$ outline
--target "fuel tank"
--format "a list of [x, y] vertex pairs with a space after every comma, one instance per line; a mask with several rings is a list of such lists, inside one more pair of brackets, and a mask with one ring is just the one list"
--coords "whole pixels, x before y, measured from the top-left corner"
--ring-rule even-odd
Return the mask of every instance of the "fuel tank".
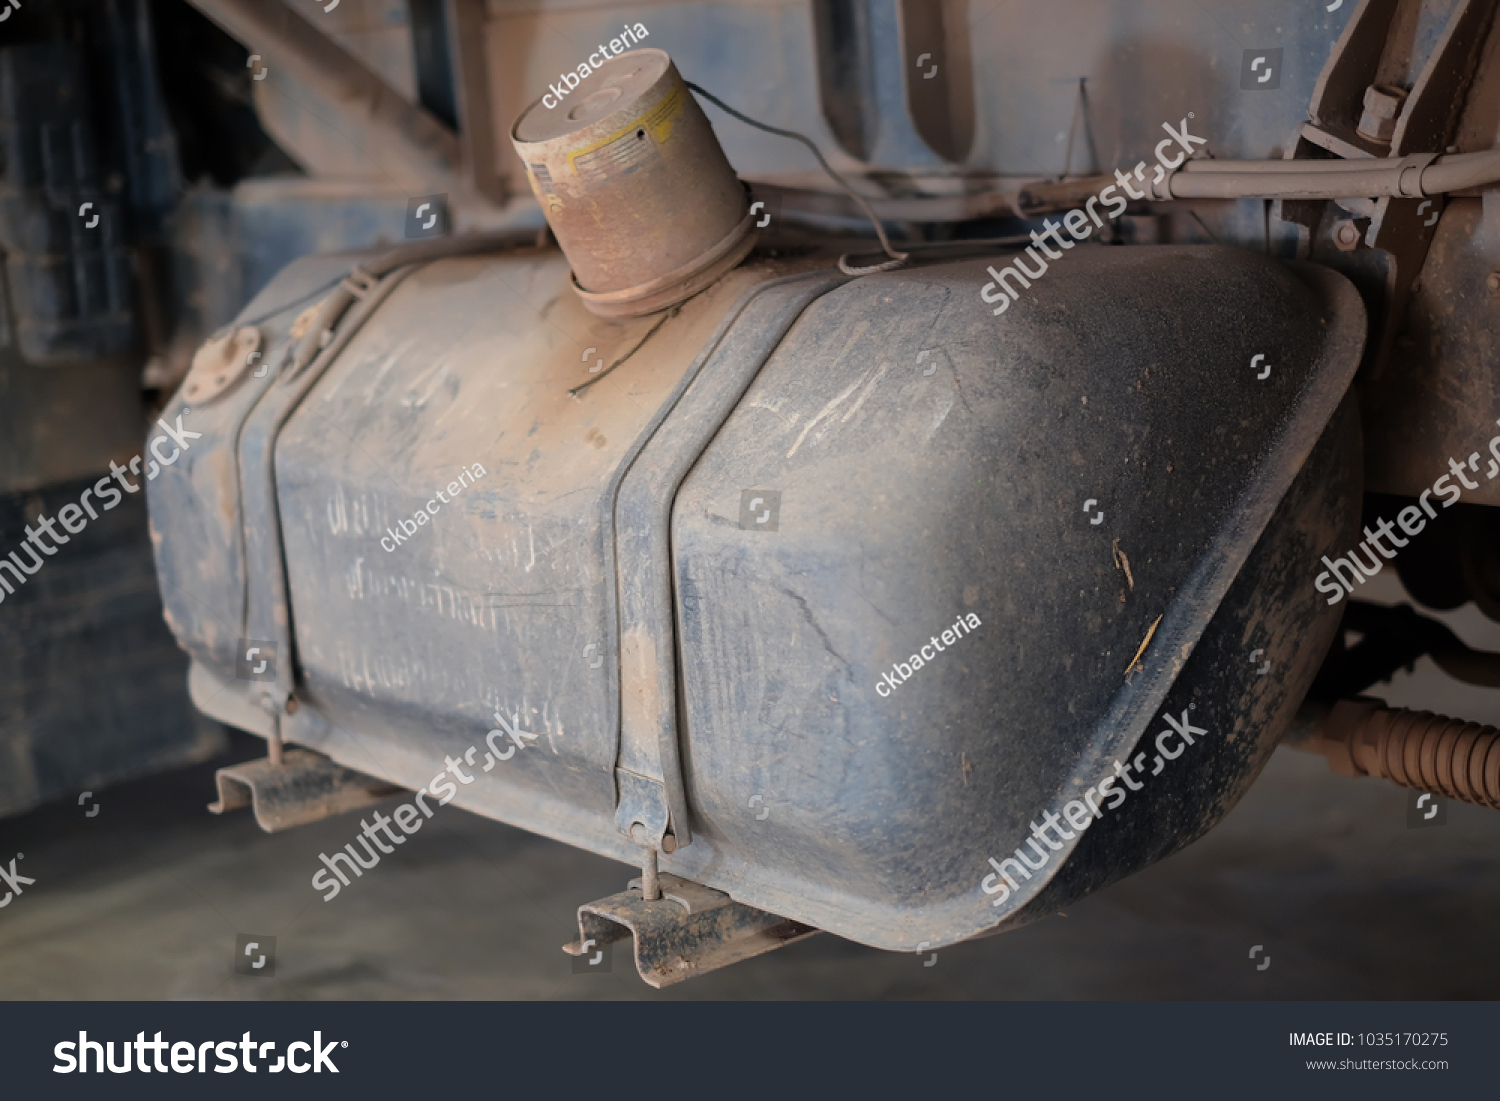
[[[203, 438], [147, 490], [168, 623], [192, 658], [193, 697], [209, 715], [415, 790], [462, 761], [454, 804], [632, 864], [657, 849], [663, 870], [785, 917], [884, 949], [934, 947], [1028, 922], [1180, 848], [1215, 824], [1251, 784], [1312, 681], [1340, 617], [1313, 586], [1320, 556], [1358, 540], [1361, 440], [1348, 389], [1361, 354], [1366, 317], [1353, 286], [1328, 270], [1216, 245], [1079, 249], [997, 318], [982, 296], [991, 260], [957, 260], [850, 278], [823, 255], [751, 259], [667, 314], [610, 320], [583, 307], [559, 252], [530, 247], [409, 264], [371, 284], [309, 367], [292, 357], [294, 302], [350, 266], [348, 257], [299, 260], [245, 309], [269, 372], [244, 371], [191, 415]], [[270, 682], [245, 668], [249, 645], [274, 656]], [[508, 756], [494, 753], [496, 724], [528, 734]]]

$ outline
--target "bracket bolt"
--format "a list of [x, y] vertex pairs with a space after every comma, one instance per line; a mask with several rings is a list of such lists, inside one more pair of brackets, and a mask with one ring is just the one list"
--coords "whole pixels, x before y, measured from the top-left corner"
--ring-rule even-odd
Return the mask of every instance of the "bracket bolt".
[[1402, 89], [1387, 85], [1370, 85], [1364, 93], [1363, 110], [1357, 129], [1359, 135], [1371, 141], [1383, 144], [1389, 144], [1396, 128], [1396, 122], [1408, 93]]
[[657, 852], [654, 848], [646, 847], [643, 853], [642, 866], [642, 899], [647, 900], [660, 900], [662, 896], [659, 877]]
[[1350, 219], [1339, 223], [1334, 232], [1333, 236], [1336, 247], [1343, 251], [1353, 251], [1358, 248], [1362, 235], [1356, 223]]

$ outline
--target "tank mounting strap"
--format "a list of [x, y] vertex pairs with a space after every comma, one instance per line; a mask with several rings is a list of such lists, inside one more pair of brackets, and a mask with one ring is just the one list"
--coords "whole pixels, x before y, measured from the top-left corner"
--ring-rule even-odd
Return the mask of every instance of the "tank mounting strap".
[[[620, 744], [616, 775], [620, 782], [616, 825], [628, 836], [637, 820], [654, 831], [643, 843], [655, 843], [670, 829], [672, 848], [690, 845], [692, 838], [679, 744], [676, 609], [672, 580], [671, 515], [678, 488], [808, 304], [849, 280], [835, 273], [817, 270], [772, 280], [748, 290], [730, 311], [622, 463], [606, 497], [605, 534], [615, 584], [607, 588], [606, 620], [610, 634], [619, 639], [618, 684]], [[670, 821], [657, 830], [657, 804], [664, 797]], [[651, 808], [651, 815], [641, 818], [641, 808]]]

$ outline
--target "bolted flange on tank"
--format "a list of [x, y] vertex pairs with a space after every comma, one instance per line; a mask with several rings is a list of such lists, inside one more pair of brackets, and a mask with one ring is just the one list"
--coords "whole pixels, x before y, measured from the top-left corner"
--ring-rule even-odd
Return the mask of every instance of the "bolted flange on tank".
[[647, 48], [611, 57], [567, 98], [548, 108], [550, 93], [523, 111], [511, 130], [513, 144], [525, 164], [531, 186], [560, 245], [571, 264], [575, 288], [591, 312], [606, 317], [640, 316], [664, 310], [700, 291], [737, 265], [750, 252], [756, 237], [745, 188], [736, 177], [705, 116], [665, 51]]

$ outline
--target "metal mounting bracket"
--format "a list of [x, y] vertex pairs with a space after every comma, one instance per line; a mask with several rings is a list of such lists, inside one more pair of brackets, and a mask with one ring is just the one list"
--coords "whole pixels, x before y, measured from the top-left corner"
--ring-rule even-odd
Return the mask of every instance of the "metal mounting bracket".
[[207, 808], [215, 814], [252, 805], [258, 825], [269, 834], [374, 804], [406, 789], [336, 764], [321, 755], [304, 749], [287, 747], [280, 765], [265, 758], [217, 770], [216, 778], [220, 798]]
[[641, 896], [640, 879], [632, 880], [625, 891], [579, 907], [579, 938], [562, 949], [576, 957], [585, 953], [584, 943], [601, 947], [633, 936], [636, 967], [643, 981], [659, 989], [764, 953], [818, 933], [819, 929], [733, 901], [729, 895], [665, 872], [660, 875], [661, 899], [648, 901]]

